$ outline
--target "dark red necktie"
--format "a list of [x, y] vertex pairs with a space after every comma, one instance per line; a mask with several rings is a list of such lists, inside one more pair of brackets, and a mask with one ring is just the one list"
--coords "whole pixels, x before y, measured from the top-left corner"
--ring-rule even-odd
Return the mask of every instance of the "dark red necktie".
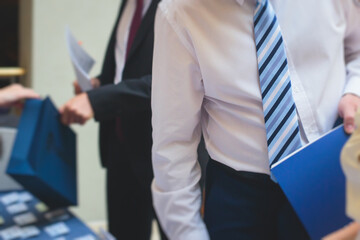
[[[125, 60], [127, 60], [128, 56], [130, 50], [134, 40], [137, 32], [140, 26], [142, 18], [143, 4], [143, 0], [137, 0], [137, 3], [135, 12], [131, 23], [129, 35], [127, 45]], [[122, 128], [121, 118], [117, 116], [116, 123], [116, 130], [119, 142], [123, 142], [124, 140], [124, 136]]]
[[143, 4], [143, 0], [137, 0], [137, 3], [135, 12], [131, 23], [129, 35], [127, 44], [126, 55], [126, 60], [127, 58], [134, 40], [137, 32], [140, 26], [142, 18]]

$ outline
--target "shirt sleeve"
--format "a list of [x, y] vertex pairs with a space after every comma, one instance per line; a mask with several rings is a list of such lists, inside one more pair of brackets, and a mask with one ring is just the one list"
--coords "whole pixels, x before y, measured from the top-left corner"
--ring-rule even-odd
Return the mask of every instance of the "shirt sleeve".
[[183, 30], [168, 18], [167, 11], [162, 9], [160, 4], [158, 9], [155, 24], [155, 34], [153, 68], [152, 94], [153, 154], [154, 180], [152, 184], [153, 201], [156, 212], [162, 226], [170, 239], [199, 239], [204, 240], [209, 239], [208, 233], [200, 214], [201, 196], [199, 181], [201, 174], [200, 166], [197, 161], [197, 147], [200, 140], [201, 132], [200, 126], [201, 108], [204, 92], [200, 70], [189, 38]]
[[345, 38], [344, 42], [345, 48], [345, 57], [347, 73], [347, 82], [344, 93], [351, 93], [360, 96], [360, 29], [359, 25], [360, 21], [360, 7], [355, 4], [354, 1], [350, 0], [346, 10], [347, 14], [347, 29]]

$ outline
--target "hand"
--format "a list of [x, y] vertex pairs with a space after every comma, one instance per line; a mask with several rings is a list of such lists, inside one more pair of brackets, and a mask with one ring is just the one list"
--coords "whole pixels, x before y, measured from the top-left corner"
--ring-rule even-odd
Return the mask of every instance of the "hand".
[[355, 240], [356, 237], [360, 230], [360, 224], [355, 222], [353, 222], [336, 231], [322, 238], [322, 240]]
[[[74, 94], [77, 95], [83, 92], [78, 83], [76, 79], [73, 83], [74, 90]], [[97, 78], [92, 78], [91, 80], [91, 84], [93, 88], [98, 88], [100, 85], [100, 80]]]
[[341, 99], [338, 108], [339, 115], [344, 119], [344, 128], [346, 133], [351, 134], [355, 129], [355, 116], [358, 109], [360, 105], [360, 97], [357, 96], [352, 94], [345, 94]]
[[87, 121], [92, 118], [94, 114], [88, 97], [86, 93], [81, 93], [68, 101], [66, 104], [61, 107], [59, 111], [61, 115], [61, 120], [63, 124], [68, 125], [73, 123], [77, 123], [82, 125], [86, 123], [86, 121]]
[[81, 93], [82, 93], [82, 91], [79, 84], [78, 83], [76, 79], [73, 83], [74, 90], [74, 94], [77, 95]]
[[0, 90], [0, 106], [4, 107], [8, 107], [16, 104], [17, 103], [21, 100], [28, 98], [40, 98], [40, 96], [31, 89], [23, 87], [22, 85], [18, 84], [13, 84], [9, 86], [1, 89]]

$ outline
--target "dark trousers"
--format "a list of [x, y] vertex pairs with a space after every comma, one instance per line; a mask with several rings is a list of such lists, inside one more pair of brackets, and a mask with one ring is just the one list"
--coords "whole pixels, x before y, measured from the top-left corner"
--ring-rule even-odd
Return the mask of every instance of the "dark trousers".
[[[151, 235], [152, 221], [155, 217], [154, 210], [152, 206], [152, 201], [150, 183], [146, 186], [137, 177], [129, 163], [118, 158], [114, 161], [109, 162], [107, 166], [107, 208], [109, 232], [115, 236], [119, 240], [123, 239], [130, 240], [149, 240]], [[164, 240], [166, 239], [165, 235], [160, 228], [161, 239]]]
[[304, 228], [278, 185], [272, 181], [268, 175], [248, 172], [236, 171], [228, 167], [213, 160], [210, 160], [207, 166], [205, 204], [205, 212], [204, 219], [212, 240], [284, 240], [303, 240], [310, 239]]

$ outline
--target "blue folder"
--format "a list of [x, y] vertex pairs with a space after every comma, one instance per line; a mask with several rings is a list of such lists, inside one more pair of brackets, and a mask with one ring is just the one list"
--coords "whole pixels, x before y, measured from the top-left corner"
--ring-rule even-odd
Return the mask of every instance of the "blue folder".
[[6, 172], [26, 189], [37, 197], [51, 208], [56, 208], [65, 207], [77, 204], [76, 154], [76, 137], [74, 132], [68, 127], [62, 124], [59, 120], [59, 113], [49, 98], [42, 100], [27, 100], [24, 107], [18, 128], [18, 132], [16, 137], [11, 156]]
[[336, 128], [316, 141], [308, 145], [273, 166], [272, 172], [312, 239], [320, 239], [328, 234], [341, 228], [351, 221], [346, 215], [345, 210], [345, 177], [340, 164], [340, 153], [349, 136], [344, 131], [343, 124]]

